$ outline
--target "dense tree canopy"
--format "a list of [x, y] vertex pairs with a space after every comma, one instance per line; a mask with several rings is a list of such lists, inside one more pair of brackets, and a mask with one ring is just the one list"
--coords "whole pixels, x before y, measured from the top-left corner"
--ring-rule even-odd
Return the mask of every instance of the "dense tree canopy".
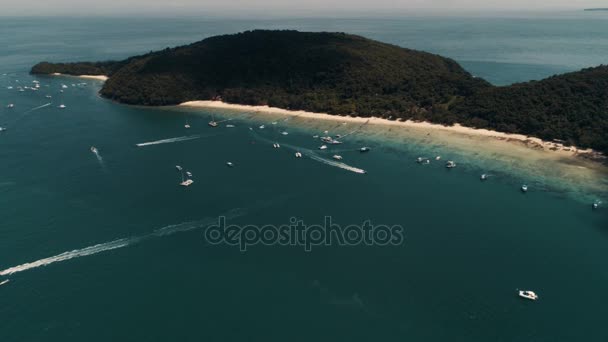
[[123, 103], [143, 105], [170, 105], [192, 100], [206, 100], [219, 98], [228, 103], [262, 105], [335, 114], [423, 120], [447, 124], [458, 122], [471, 126], [532, 135], [547, 139], [560, 139], [585, 147], [593, 147], [608, 153], [608, 67], [600, 67], [538, 81], [495, 88], [485, 81], [472, 76], [453, 60], [429, 53], [407, 49], [343, 33], [309, 33], [293, 31], [249, 31], [238, 34], [212, 37], [190, 45], [159, 51], [117, 62], [54, 64], [43, 62], [33, 68], [31, 73], [102, 74], [110, 76], [101, 91], [103, 96]]

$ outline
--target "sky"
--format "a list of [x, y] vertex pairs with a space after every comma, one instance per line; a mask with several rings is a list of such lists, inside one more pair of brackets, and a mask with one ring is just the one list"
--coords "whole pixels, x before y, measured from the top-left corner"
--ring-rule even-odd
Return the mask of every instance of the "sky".
[[0, 16], [57, 15], [93, 15], [132, 14], [140, 12], [143, 14], [202, 14], [206, 13], [227, 14], [250, 14], [285, 15], [309, 14], [390, 13], [427, 13], [446, 14], [464, 12], [537, 11], [549, 10], [553, 11], [572, 10], [595, 7], [608, 7], [608, 0], [415, 0], [30, 0], [26, 1], [0, 0]]

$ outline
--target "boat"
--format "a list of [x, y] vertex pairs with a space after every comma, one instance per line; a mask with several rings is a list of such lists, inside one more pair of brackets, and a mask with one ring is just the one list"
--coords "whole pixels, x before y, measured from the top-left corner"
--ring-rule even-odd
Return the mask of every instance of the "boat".
[[7, 108], [11, 109], [9, 108], [14, 108], [14, 104], [10, 103], [12, 104], [8, 104], [7, 107]]
[[0, 127], [0, 132], [2, 132], [6, 130], [6, 128], [2, 127]]
[[182, 167], [178, 165], [175, 166], [177, 170], [182, 171]]
[[601, 203], [601, 201], [596, 201], [592, 204], [592, 208], [594, 209], [598, 209]]
[[325, 145], [323, 145], [319, 147], [319, 150], [323, 150], [327, 149], [327, 146]]
[[8, 280], [5, 280], [1, 282], [0, 281], [0, 286], [7, 284], [7, 283], [11, 281], [7, 279]]
[[282, 135], [288, 135], [289, 133], [285, 131], [281, 132]]
[[329, 143], [334, 145], [341, 144], [342, 144], [342, 142], [334, 139], [335, 140], [331, 140]]
[[263, 125], [259, 126], [259, 129], [264, 129], [265, 127], [266, 126]]
[[212, 120], [213, 121], [211, 121], [207, 124], [211, 127], [216, 127], [218, 126], [217, 122], [216, 122]]
[[528, 191], [528, 186], [525, 184], [521, 186], [521, 191], [525, 193], [526, 192]]
[[229, 128], [234, 128], [235, 126], [231, 124], [227, 124], [226, 127]]
[[430, 163], [430, 160], [428, 158], [422, 157], [418, 157], [416, 160], [416, 162], [422, 164], [426, 164]]
[[187, 170], [186, 174], [188, 177], [192, 177], [192, 173], [188, 171]]
[[363, 147], [358, 150], [362, 153], [369, 152], [370, 150], [370, 148], [368, 147]]
[[180, 183], [181, 186], [187, 187], [194, 183], [195, 182], [191, 179], [188, 179]]
[[91, 151], [92, 152], [96, 154], [98, 153], [98, 150], [93, 146], [92, 145], [90, 149]]
[[446, 168], [450, 168], [448, 169], [454, 168], [456, 167], [456, 163], [453, 161], [447, 161], [446, 166]]
[[67, 107], [63, 104], [62, 104], [58, 106], [58, 108], [63, 109], [64, 109]]
[[338, 155], [334, 155], [332, 158], [336, 160], [342, 160], [343, 158], [342, 156]]
[[275, 148], [280, 148], [280, 144], [276, 143], [274, 143], [273, 146]]
[[318, 135], [314, 135], [313, 138], [316, 139], [320, 137]]
[[520, 290], [519, 292], [519, 296], [523, 298], [535, 301], [539, 298], [537, 294], [535, 292], [527, 290]]
[[49, 99], [53, 97], [50, 95], [46, 95], [46, 98], [50, 98]]
[[67, 85], [63, 84], [61, 86], [62, 89], [66, 89], [69, 87]]
[[481, 180], [487, 180], [488, 176], [487, 174], [482, 174], [480, 177]]
[[319, 139], [323, 141], [324, 142], [329, 143], [334, 140], [330, 137], [328, 136], [324, 136]]
[[296, 152], [295, 155], [296, 158], [301, 158], [302, 156], [303, 155], [299, 152]]
[[441, 158], [441, 156], [437, 156], [436, 155], [435, 160], [439, 161]]
[[235, 165], [231, 162], [227, 162], [226, 164], [228, 167], [232, 167]]
[[277, 143], [276, 146], [278, 148], [280, 148], [280, 144]]

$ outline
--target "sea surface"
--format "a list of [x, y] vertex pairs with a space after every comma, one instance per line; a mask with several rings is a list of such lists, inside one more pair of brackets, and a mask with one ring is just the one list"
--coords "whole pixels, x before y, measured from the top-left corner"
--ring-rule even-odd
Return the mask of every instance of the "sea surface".
[[[592, 211], [590, 199], [608, 200], [606, 192], [566, 191], [577, 184], [528, 169], [507, 168], [492, 156], [475, 155], [453, 150], [449, 144], [433, 145], [405, 137], [398, 141], [368, 135], [353, 125], [330, 123], [299, 123], [294, 119], [243, 112], [139, 108], [120, 105], [98, 97], [101, 82], [68, 77], [33, 77], [27, 73], [35, 62], [117, 59], [196, 41], [210, 36], [259, 28], [348, 32], [453, 58], [475, 75], [500, 85], [526, 81], [608, 62], [608, 13], [586, 12], [554, 15], [483, 18], [406, 17], [321, 19], [307, 18], [252, 20], [223, 18], [0, 18], [0, 126], [8, 128], [0, 136], [0, 281], [11, 280], [0, 288], [0, 341], [608, 341], [608, 206]], [[362, 245], [295, 246], [255, 245], [242, 252], [237, 246], [206, 242], [204, 230], [223, 215], [228, 223], [244, 225], [286, 225], [293, 218], [318, 226], [329, 216], [341, 226], [365, 223], [403, 226], [403, 242], [396, 246]], [[340, 146], [321, 151], [314, 137], [326, 130], [331, 134], [351, 134]], [[517, 289], [532, 289], [541, 296], [535, 303], [517, 298]], [[184, 189], [176, 164], [193, 174], [194, 184]], [[420, 166], [416, 157], [442, 155], [442, 161]], [[459, 167], [448, 171], [442, 162], [452, 157]], [[217, 129], [206, 126], [210, 119], [222, 121]], [[343, 155], [343, 164], [330, 159], [333, 154]], [[486, 182], [480, 181], [480, 173], [493, 174]], [[519, 189], [524, 182], [531, 186], [525, 195]], [[370, 153], [358, 153], [361, 146], [371, 146]], [[605, 177], [597, 177], [598, 184], [606, 184]], [[39, 91], [30, 90], [39, 81]], [[293, 157], [300, 150], [304, 158]]]

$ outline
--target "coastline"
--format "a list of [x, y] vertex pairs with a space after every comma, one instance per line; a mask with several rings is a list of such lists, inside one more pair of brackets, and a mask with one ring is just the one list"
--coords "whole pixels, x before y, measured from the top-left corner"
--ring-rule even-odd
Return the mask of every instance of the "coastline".
[[288, 110], [274, 107], [231, 104], [219, 101], [188, 101], [178, 105], [178, 107], [183, 107], [217, 109], [224, 109], [242, 111], [254, 111], [258, 112], [322, 120], [348, 122], [363, 124], [368, 123], [374, 125], [381, 125], [393, 127], [409, 128], [452, 133], [468, 136], [473, 136], [491, 138], [508, 143], [517, 143], [522, 144], [531, 149], [542, 150], [563, 157], [584, 157], [592, 160], [599, 161], [606, 158], [601, 153], [592, 149], [583, 149], [572, 146], [566, 146], [558, 142], [546, 141], [539, 138], [519, 134], [507, 133], [485, 129], [473, 128], [456, 124], [452, 126], [447, 126], [426, 122], [390, 120], [374, 117], [367, 118], [363, 117], [344, 116], [310, 112], [298, 110]]
[[72, 75], [57, 73], [52, 73], [51, 76], [56, 76], [73, 77], [85, 79], [90, 79], [97, 80], [105, 82], [110, 77], [103, 75]]

